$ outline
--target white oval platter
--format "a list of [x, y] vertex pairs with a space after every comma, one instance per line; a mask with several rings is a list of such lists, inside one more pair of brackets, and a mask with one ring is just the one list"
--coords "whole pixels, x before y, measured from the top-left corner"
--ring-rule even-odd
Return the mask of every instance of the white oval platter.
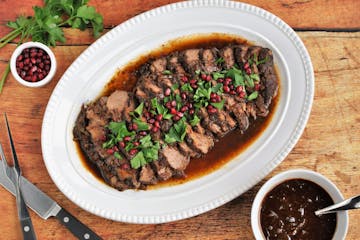
[[[314, 91], [314, 78], [312, 64], [307, 51], [297, 34], [283, 21], [269, 12], [251, 5], [228, 1], [189, 1], [167, 5], [141, 14], [119, 25], [99, 39], [82, 53], [68, 69], [59, 81], [50, 98], [43, 120], [41, 140], [43, 156], [48, 172], [56, 185], [71, 201], [93, 214], [117, 221], [136, 223], [160, 223], [178, 220], [197, 215], [218, 207], [240, 195], [262, 179], [286, 157], [300, 137], [304, 129], [310, 113]], [[213, 32], [235, 34], [262, 46], [272, 49], [280, 77], [280, 98], [271, 123], [257, 140], [241, 154], [219, 169], [203, 177], [178, 185], [143, 191], [128, 190], [121, 192], [100, 182], [82, 165], [72, 138], [72, 129], [81, 105], [96, 98], [117, 69], [139, 56], [152, 50], [173, 39], [193, 34]]]

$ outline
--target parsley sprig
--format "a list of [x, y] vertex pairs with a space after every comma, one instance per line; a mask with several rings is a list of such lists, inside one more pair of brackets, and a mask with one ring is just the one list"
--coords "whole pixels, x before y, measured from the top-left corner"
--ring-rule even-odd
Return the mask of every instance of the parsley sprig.
[[[44, 7], [34, 6], [33, 8], [34, 12], [34, 16], [24, 17], [26, 16], [20, 16], [14, 21], [7, 22], [8, 27], [14, 29], [12, 31], [0, 39], [0, 49], [20, 35], [20, 45], [22, 41], [26, 41], [31, 37], [33, 41], [41, 42], [49, 46], [56, 46], [57, 41], [63, 43], [66, 41], [62, 27], [71, 27], [76, 29], [85, 30], [87, 26], [91, 26], [94, 37], [98, 37], [103, 30], [103, 17], [97, 12], [93, 6], [87, 6], [88, 0], [44, 0]], [[1, 93], [4, 82], [9, 72], [7, 67], [0, 81], [0, 93]]]

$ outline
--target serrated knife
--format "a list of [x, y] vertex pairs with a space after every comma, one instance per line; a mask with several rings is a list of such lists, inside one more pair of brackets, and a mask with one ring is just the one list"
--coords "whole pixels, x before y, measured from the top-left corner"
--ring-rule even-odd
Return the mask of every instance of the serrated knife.
[[[56, 217], [64, 226], [68, 228], [73, 235], [79, 239], [90, 240], [96, 240], [101, 239], [98, 235], [78, 220], [48, 196], [29, 181], [25, 177], [21, 176], [21, 187], [24, 199], [27, 205], [42, 218], [46, 220], [50, 217]], [[15, 188], [6, 175], [5, 170], [3, 164], [0, 164], [0, 184], [6, 189], [14, 195], [15, 195]]]

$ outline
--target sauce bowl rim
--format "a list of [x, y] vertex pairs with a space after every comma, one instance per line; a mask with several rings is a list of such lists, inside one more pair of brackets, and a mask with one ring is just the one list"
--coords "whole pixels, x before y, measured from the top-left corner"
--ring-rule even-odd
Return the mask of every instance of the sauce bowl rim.
[[[268, 193], [277, 186], [285, 181], [293, 179], [302, 179], [311, 181], [315, 183], [325, 190], [328, 193], [335, 203], [345, 200], [337, 186], [331, 181], [327, 178], [321, 174], [307, 169], [291, 169], [277, 174], [265, 182], [265, 184], [261, 187], [257, 193], [252, 205], [251, 214], [251, 225], [254, 236], [257, 240], [265, 239], [261, 226], [260, 221], [260, 213], [261, 207], [263, 200]], [[336, 227], [333, 239], [345, 239], [347, 233], [348, 227], [348, 213], [345, 211], [337, 213]]]

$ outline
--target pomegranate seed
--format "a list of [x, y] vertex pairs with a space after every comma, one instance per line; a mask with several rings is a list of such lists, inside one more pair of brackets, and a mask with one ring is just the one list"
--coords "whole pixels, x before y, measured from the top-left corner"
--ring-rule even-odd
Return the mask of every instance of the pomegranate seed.
[[225, 93], [229, 93], [230, 92], [230, 88], [226, 85], [224, 87], [223, 85], [223, 90]]
[[114, 150], [110, 148], [109, 150], [108, 148], [106, 152], [109, 154], [113, 154], [114, 152]]
[[186, 100], [187, 96], [185, 92], [184, 92], [180, 94], [182, 95], [181, 96], [183, 100]]
[[224, 81], [224, 85], [229, 85], [232, 81], [232, 79], [230, 78], [226, 78]]
[[221, 100], [221, 99], [220, 95], [217, 95], [216, 100], [216, 102], [220, 102]]
[[145, 131], [141, 131], [138, 133], [142, 136], [146, 136], [147, 134], [147, 132]]
[[25, 79], [27, 81], [31, 81], [31, 76], [26, 76]]
[[43, 56], [43, 52], [40, 52], [40, 50], [37, 54], [38, 57], [42, 57]]
[[254, 87], [254, 88], [257, 92], [260, 88], [260, 84], [256, 83]]
[[244, 65], [244, 69], [249, 69], [250, 66], [248, 62], [247, 61]]
[[131, 149], [129, 152], [130, 155], [135, 155], [138, 151], [138, 150], [134, 148], [135, 149]]
[[248, 75], [252, 74], [251, 73], [251, 70], [252, 69], [248, 68], [245, 70]]
[[191, 79], [190, 82], [190, 84], [194, 84], [198, 81], [195, 79]]
[[155, 121], [155, 119], [151, 118], [151, 120], [150, 118], [148, 122], [151, 124], [153, 124]]
[[123, 163], [122, 165], [121, 163], [121, 168], [125, 170], [129, 169], [130, 167], [128, 163]]
[[222, 78], [220, 78], [216, 80], [220, 83], [223, 83], [224, 81], [224, 79]]
[[176, 115], [177, 116], [181, 118], [182, 118], [184, 114], [181, 112], [177, 112]]
[[106, 136], [104, 135], [102, 135], [100, 139], [102, 141], [106, 141]]
[[181, 107], [180, 111], [183, 113], [187, 111], [188, 110], [188, 106], [184, 106], [182, 107]]
[[171, 108], [170, 113], [174, 115], [178, 112], [177, 111], [175, 108]]
[[125, 142], [124, 141], [120, 141], [119, 144], [119, 145], [121, 148], [125, 148]]
[[30, 60], [32, 64], [35, 64], [36, 63], [36, 59], [35, 58], [31, 58]]
[[167, 102], [165, 105], [166, 108], [170, 109], [171, 107], [171, 102]]
[[163, 115], [162, 114], [158, 114], [156, 117], [157, 120], [160, 121], [163, 119]]
[[132, 124], [132, 129], [135, 131], [137, 131], [138, 127], [139, 126], [135, 123]]
[[201, 73], [201, 78], [202, 80], [206, 80], [207, 76], [207, 75], [203, 73], [202, 75]]
[[232, 91], [234, 89], [234, 85], [232, 84], [229, 85], [229, 86]]
[[176, 107], [177, 104], [175, 100], [173, 100], [172, 102], [171, 100], [171, 105], [172, 107]]
[[230, 94], [235, 95], [236, 93], [236, 91], [232, 90], [231, 89]]
[[239, 93], [243, 91], [243, 87], [241, 86], [237, 86], [236, 88], [236, 92]]
[[194, 89], [198, 89], [196, 88], [198, 87], [196, 83], [192, 84], [191, 83], [191, 87]]
[[211, 93], [210, 96], [210, 98], [216, 98], [217, 94], [215, 93]]
[[160, 124], [159, 121], [155, 121], [154, 124], [155, 127], [160, 128]]
[[38, 79], [37, 75], [33, 75], [31, 79], [32, 82], [36, 82]]
[[125, 142], [129, 142], [131, 139], [131, 137], [129, 136], [125, 136], [124, 139]]
[[157, 127], [153, 127], [151, 131], [154, 133], [158, 132], [159, 130], [159, 128]]
[[243, 92], [239, 93], [239, 95], [237, 95], [241, 98], [244, 98], [246, 94], [245, 94], [244, 90]]
[[171, 92], [171, 90], [172, 89], [168, 88], [166, 89], [164, 94], [166, 95], [164, 96], [170, 96]]
[[30, 61], [30, 59], [29, 58], [25, 58], [24, 63], [25, 65], [29, 65]]
[[196, 112], [195, 111], [194, 109], [190, 109], [189, 112], [190, 115], [192, 115]]
[[130, 131], [134, 130], [133, 129], [132, 124], [129, 124], [128, 129]]
[[23, 79], [26, 75], [26, 72], [25, 71], [21, 71], [20, 75]]
[[181, 79], [182, 82], [187, 83], [188, 82], [188, 78], [186, 76], [182, 76]]
[[23, 59], [23, 55], [19, 55], [17, 58], [18, 61], [21, 61]]
[[189, 108], [190, 109], [194, 108], [193, 107], [192, 103], [188, 103], [187, 105]]
[[207, 75], [206, 80], [207, 82], [208, 80], [208, 82], [212, 80], [212, 79], [211, 75]]
[[175, 121], [179, 121], [180, 119], [180, 117], [176, 115], [175, 116], [174, 115], [172, 119]]
[[[217, 112], [217, 109], [213, 107], [211, 108], [207, 108], [208, 112], [208, 113], [213, 114]], [[211, 106], [210, 104], [209, 106]]]
[[38, 76], [40, 80], [44, 79], [44, 75], [40, 73]]
[[138, 142], [134, 142], [133, 145], [135, 146], [139, 146], [141, 144]]

